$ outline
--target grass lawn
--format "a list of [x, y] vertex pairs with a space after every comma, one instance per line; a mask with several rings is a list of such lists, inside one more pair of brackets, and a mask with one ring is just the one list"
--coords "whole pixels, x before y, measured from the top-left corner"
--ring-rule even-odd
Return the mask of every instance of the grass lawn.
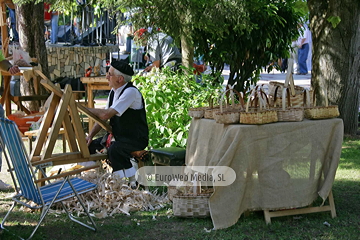
[[[262, 212], [252, 212], [246, 217], [242, 216], [236, 224], [226, 229], [211, 231], [212, 223], [210, 218], [198, 219], [191, 219], [179, 218], [172, 216], [171, 205], [167, 205], [164, 209], [152, 212], [134, 212], [129, 216], [120, 214], [102, 219], [94, 218], [99, 230], [95, 233], [72, 222], [64, 214], [58, 215], [50, 214], [45, 218], [44, 223], [38, 230], [33, 239], [99, 239], [103, 240], [112, 239], [227, 239], [335, 239], [360, 239], [360, 139], [344, 139], [342, 153], [333, 188], [337, 217], [332, 220], [330, 212], [316, 213], [292, 216], [273, 218], [271, 225], [266, 225]], [[28, 213], [19, 208], [15, 210], [17, 215], [8, 228], [24, 237], [29, 235], [32, 229], [29, 225], [34, 225], [39, 213]], [[11, 201], [6, 197], [11, 192], [0, 192], [0, 221], [10, 205]], [[19, 239], [4, 230], [0, 235], [0, 239]], [[228, 211], [224, 205], [224, 211]]]

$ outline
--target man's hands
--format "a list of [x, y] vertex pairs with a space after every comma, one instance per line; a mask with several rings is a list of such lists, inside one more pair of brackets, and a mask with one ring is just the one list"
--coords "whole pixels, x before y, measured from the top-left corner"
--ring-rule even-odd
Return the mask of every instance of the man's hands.
[[90, 145], [92, 141], [92, 136], [91, 138], [88, 134], [88, 136], [86, 136], [86, 139], [85, 137], [88, 147]]
[[8, 70], [8, 72], [12, 75], [14, 75], [20, 72], [20, 70], [18, 66], [16, 65], [11, 66]]
[[155, 61], [150, 65], [143, 70], [146, 72], [150, 72], [152, 69], [153, 68], [155, 67], [160, 68], [160, 60], [157, 60]]

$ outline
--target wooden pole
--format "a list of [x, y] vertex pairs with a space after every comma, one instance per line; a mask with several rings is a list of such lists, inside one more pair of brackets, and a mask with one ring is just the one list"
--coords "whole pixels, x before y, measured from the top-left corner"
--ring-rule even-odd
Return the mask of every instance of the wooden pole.
[[[11, 109], [10, 90], [10, 82], [11, 76], [3, 76], [3, 81], [4, 90], [3, 95], [0, 102], [4, 104], [5, 108], [6, 116], [10, 115], [11, 113]], [[5, 0], [1, 0], [0, 3], [1, 3], [2, 15], [2, 20], [4, 24], [1, 27], [1, 37], [4, 57], [8, 57], [9, 55], [8, 50], [4, 49], [5, 46], [8, 38], [8, 31], [6, 23], [6, 7]]]

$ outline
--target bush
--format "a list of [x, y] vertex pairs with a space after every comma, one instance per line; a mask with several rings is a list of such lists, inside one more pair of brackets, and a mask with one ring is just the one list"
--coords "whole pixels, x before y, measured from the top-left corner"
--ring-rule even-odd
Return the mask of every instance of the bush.
[[144, 98], [146, 106], [147, 118], [149, 129], [149, 148], [174, 147], [185, 147], [191, 121], [191, 117], [188, 116], [188, 109], [192, 107], [208, 106], [208, 100], [210, 96], [217, 95], [222, 87], [221, 84], [214, 86], [212, 77], [204, 74], [202, 84], [195, 83], [193, 75], [187, 75], [180, 72], [175, 74], [165, 69], [161, 72], [153, 72], [145, 76], [138, 76], [134, 78], [134, 82], [141, 92]]

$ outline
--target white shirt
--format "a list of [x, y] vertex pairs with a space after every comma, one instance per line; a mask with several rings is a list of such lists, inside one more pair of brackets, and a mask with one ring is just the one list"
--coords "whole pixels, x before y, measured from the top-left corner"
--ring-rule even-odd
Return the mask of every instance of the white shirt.
[[[140, 109], [143, 107], [141, 94], [136, 88], [130, 87], [132, 88], [127, 88], [120, 97], [119, 99], [120, 94], [127, 84], [127, 83], [121, 87], [117, 89], [112, 89], [113, 92], [114, 90], [114, 97], [113, 102], [110, 108], [115, 110], [119, 113], [115, 115], [117, 116], [121, 116], [128, 108], [135, 109]], [[109, 94], [107, 103], [106, 105], [106, 109], [108, 109], [109, 108], [109, 104], [110, 94]]]
[[305, 42], [304, 40], [303, 44], [307, 44], [311, 42], [311, 33], [308, 27], [306, 26], [304, 26], [303, 31], [304, 32], [300, 32], [300, 35], [298, 44], [300, 45], [301, 41], [301, 40], [305, 38]]

